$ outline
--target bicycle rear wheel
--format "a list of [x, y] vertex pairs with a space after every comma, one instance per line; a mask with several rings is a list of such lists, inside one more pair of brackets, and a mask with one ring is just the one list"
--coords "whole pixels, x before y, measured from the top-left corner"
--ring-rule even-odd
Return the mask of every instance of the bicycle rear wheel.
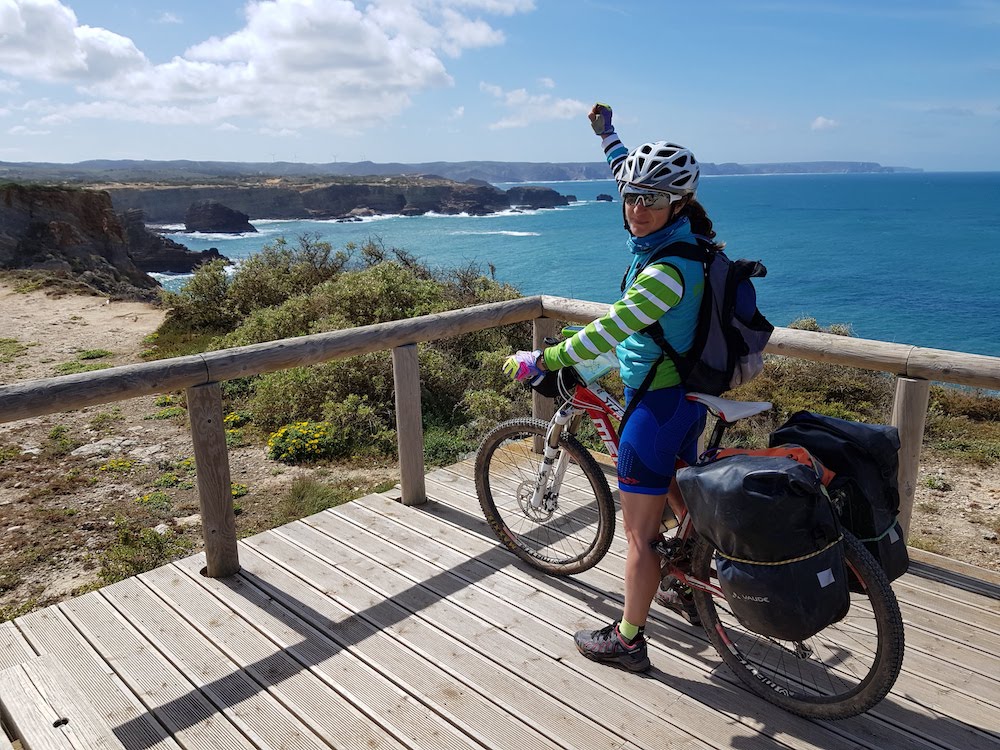
[[[746, 630], [732, 613], [724, 600], [698, 590], [694, 591], [696, 605], [711, 642], [726, 664], [752, 692], [793, 713], [810, 718], [841, 719], [865, 712], [884, 698], [894, 684], [901, 667], [904, 650], [903, 626], [898, 604], [884, 573], [875, 560], [854, 536], [844, 531], [845, 556], [850, 576], [861, 584], [862, 593], [851, 592], [851, 608], [844, 618], [803, 642], [780, 641]], [[715, 577], [714, 550], [706, 540], [700, 539], [692, 556], [692, 573], [705, 581]]]
[[606, 554], [614, 535], [615, 509], [610, 487], [601, 468], [590, 453], [570, 434], [564, 432], [559, 442], [559, 454], [568, 454], [569, 460], [561, 485], [553, 488], [551, 475], [541, 508], [532, 508], [530, 503], [539, 475], [543, 455], [534, 451], [535, 438], [545, 439], [548, 423], [523, 417], [500, 424], [483, 439], [476, 457], [475, 476], [478, 498], [486, 519], [501, 542], [523, 560], [545, 573], [563, 575], [579, 573], [592, 567]]

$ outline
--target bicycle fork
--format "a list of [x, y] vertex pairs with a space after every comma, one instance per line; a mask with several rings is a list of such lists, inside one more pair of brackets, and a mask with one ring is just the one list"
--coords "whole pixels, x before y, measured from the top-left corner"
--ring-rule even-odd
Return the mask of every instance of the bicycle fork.
[[540, 463], [535, 485], [530, 501], [530, 507], [535, 510], [553, 511], [557, 502], [560, 488], [569, 462], [569, 454], [559, 450], [559, 442], [564, 431], [568, 425], [572, 433], [578, 425], [582, 415], [567, 405], [560, 409], [553, 417], [546, 432], [542, 461]]

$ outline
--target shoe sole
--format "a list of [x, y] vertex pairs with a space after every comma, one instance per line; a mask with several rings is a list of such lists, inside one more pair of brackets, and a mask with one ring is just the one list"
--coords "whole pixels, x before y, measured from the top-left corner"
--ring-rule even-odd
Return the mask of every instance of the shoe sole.
[[578, 647], [578, 650], [583, 656], [592, 661], [603, 664], [620, 667], [628, 671], [635, 672], [644, 672], [651, 668], [651, 663], [648, 657], [639, 662], [629, 663], [628, 660], [621, 657], [614, 657], [604, 658], [598, 655], [587, 652]]

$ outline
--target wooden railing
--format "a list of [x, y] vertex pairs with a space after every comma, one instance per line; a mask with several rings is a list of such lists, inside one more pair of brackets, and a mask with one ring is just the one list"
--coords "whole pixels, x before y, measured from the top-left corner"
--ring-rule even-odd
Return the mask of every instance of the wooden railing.
[[[0, 387], [0, 423], [142, 396], [186, 390], [196, 469], [208, 574], [214, 578], [234, 574], [239, 568], [220, 383], [226, 380], [385, 350], [392, 350], [402, 502], [416, 505], [425, 499], [419, 376], [416, 344], [533, 319], [535, 347], [555, 330], [555, 320], [583, 324], [605, 313], [608, 305], [548, 296], [535, 296], [392, 322], [42, 380], [25, 381]], [[900, 472], [901, 524], [908, 530], [931, 380], [1000, 390], [1000, 358], [778, 328], [766, 350], [771, 353], [894, 373], [898, 377], [891, 421], [899, 429], [902, 447]], [[535, 398], [535, 416], [547, 417], [552, 401]]]

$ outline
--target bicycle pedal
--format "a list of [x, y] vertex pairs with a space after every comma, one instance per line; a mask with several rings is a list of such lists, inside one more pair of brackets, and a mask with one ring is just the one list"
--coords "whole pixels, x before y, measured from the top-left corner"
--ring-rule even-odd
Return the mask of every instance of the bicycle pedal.
[[679, 553], [682, 546], [682, 540], [673, 537], [668, 539], [662, 537], [653, 542], [651, 546], [656, 553], [665, 558], [669, 559], [674, 557]]

